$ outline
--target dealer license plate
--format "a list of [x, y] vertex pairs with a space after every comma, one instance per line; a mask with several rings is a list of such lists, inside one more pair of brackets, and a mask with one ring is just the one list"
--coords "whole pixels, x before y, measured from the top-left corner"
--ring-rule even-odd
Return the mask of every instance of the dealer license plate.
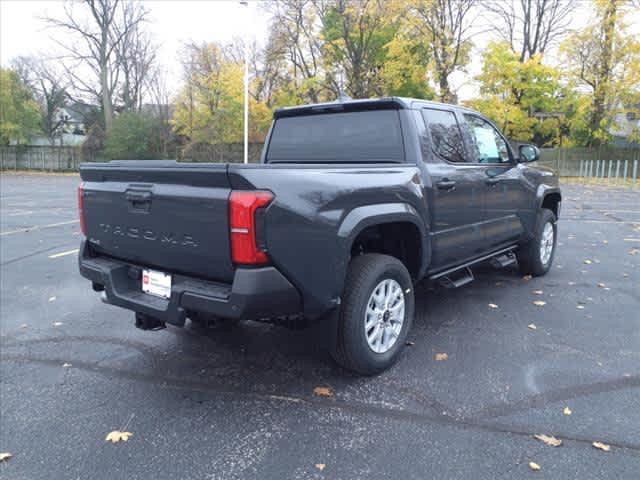
[[143, 269], [142, 276], [142, 291], [149, 294], [165, 298], [170, 298], [172, 278], [170, 274], [166, 274], [155, 270]]

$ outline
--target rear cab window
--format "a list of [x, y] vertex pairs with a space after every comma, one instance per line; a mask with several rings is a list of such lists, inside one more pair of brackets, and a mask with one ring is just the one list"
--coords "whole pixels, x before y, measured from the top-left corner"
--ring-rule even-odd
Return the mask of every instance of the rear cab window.
[[266, 163], [351, 163], [404, 162], [404, 148], [398, 110], [368, 110], [360, 111], [308, 114], [277, 118], [274, 124], [266, 156]]

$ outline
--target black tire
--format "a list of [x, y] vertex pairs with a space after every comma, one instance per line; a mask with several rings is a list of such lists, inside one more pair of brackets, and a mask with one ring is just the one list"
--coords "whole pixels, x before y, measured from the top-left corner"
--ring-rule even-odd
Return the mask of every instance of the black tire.
[[[364, 375], [371, 375], [379, 373], [395, 363], [405, 345], [407, 335], [413, 321], [414, 309], [414, 294], [412, 280], [405, 266], [396, 258], [380, 254], [366, 254], [355, 257], [351, 260], [347, 274], [341, 306], [336, 316], [336, 333], [332, 347], [332, 357], [343, 367]], [[404, 296], [405, 306], [405, 314], [403, 324], [394, 344], [385, 353], [377, 353], [370, 347], [365, 335], [365, 315], [368, 302], [375, 288], [385, 279], [392, 279], [399, 283]]]
[[[538, 215], [534, 233], [534, 238], [520, 247], [516, 253], [520, 270], [524, 275], [540, 276], [545, 275], [551, 267], [555, 254], [557, 243], [557, 224], [555, 215], [551, 210], [545, 209], [541, 209]], [[540, 255], [540, 246], [545, 225], [549, 223], [553, 226], [553, 246], [551, 254], [547, 262], [543, 264]]]

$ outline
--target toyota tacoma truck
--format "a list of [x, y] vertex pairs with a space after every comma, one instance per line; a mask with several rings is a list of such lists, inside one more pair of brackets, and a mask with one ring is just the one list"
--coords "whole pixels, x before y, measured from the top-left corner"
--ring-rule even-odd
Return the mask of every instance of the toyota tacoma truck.
[[414, 284], [421, 280], [436, 280], [447, 287], [460, 287], [473, 279], [472, 266], [488, 260], [501, 267], [517, 262], [522, 273], [536, 276], [548, 273], [554, 257], [561, 200], [558, 178], [551, 170], [530, 166], [540, 155], [535, 145], [512, 147], [497, 127], [477, 112], [458, 106], [395, 98], [352, 100], [277, 109], [259, 164], [180, 163], [172, 161], [118, 161], [82, 164], [78, 199], [82, 241], [79, 257], [80, 271], [102, 295], [103, 301], [135, 312], [136, 327], [151, 329], [214, 318], [233, 320], [251, 319], [291, 324], [324, 321], [331, 334], [331, 354], [340, 365], [361, 374], [374, 374], [391, 366], [403, 348], [414, 317]]

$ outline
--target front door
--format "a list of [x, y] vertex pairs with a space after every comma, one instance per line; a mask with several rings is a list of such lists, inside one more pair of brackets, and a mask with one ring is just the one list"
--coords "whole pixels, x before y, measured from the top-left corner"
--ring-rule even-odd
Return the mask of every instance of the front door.
[[430, 210], [432, 230], [431, 235], [433, 256], [431, 262], [432, 270], [440, 270], [478, 256], [483, 248], [481, 224], [483, 220], [484, 167], [469, 164], [469, 151], [465, 146], [461, 129], [454, 112], [445, 108], [430, 107], [422, 110], [423, 118], [427, 127], [428, 134], [425, 139], [428, 151], [426, 168], [433, 184], [427, 189], [427, 199]]
[[485, 205], [482, 232], [485, 246], [488, 252], [499, 247], [517, 241], [523, 231], [523, 228], [519, 212], [526, 194], [519, 169], [507, 142], [497, 129], [486, 120], [477, 115], [465, 113], [463, 116], [471, 136], [472, 154], [472, 160], [475, 165], [481, 166], [484, 172], [483, 183], [485, 187], [484, 200]]

